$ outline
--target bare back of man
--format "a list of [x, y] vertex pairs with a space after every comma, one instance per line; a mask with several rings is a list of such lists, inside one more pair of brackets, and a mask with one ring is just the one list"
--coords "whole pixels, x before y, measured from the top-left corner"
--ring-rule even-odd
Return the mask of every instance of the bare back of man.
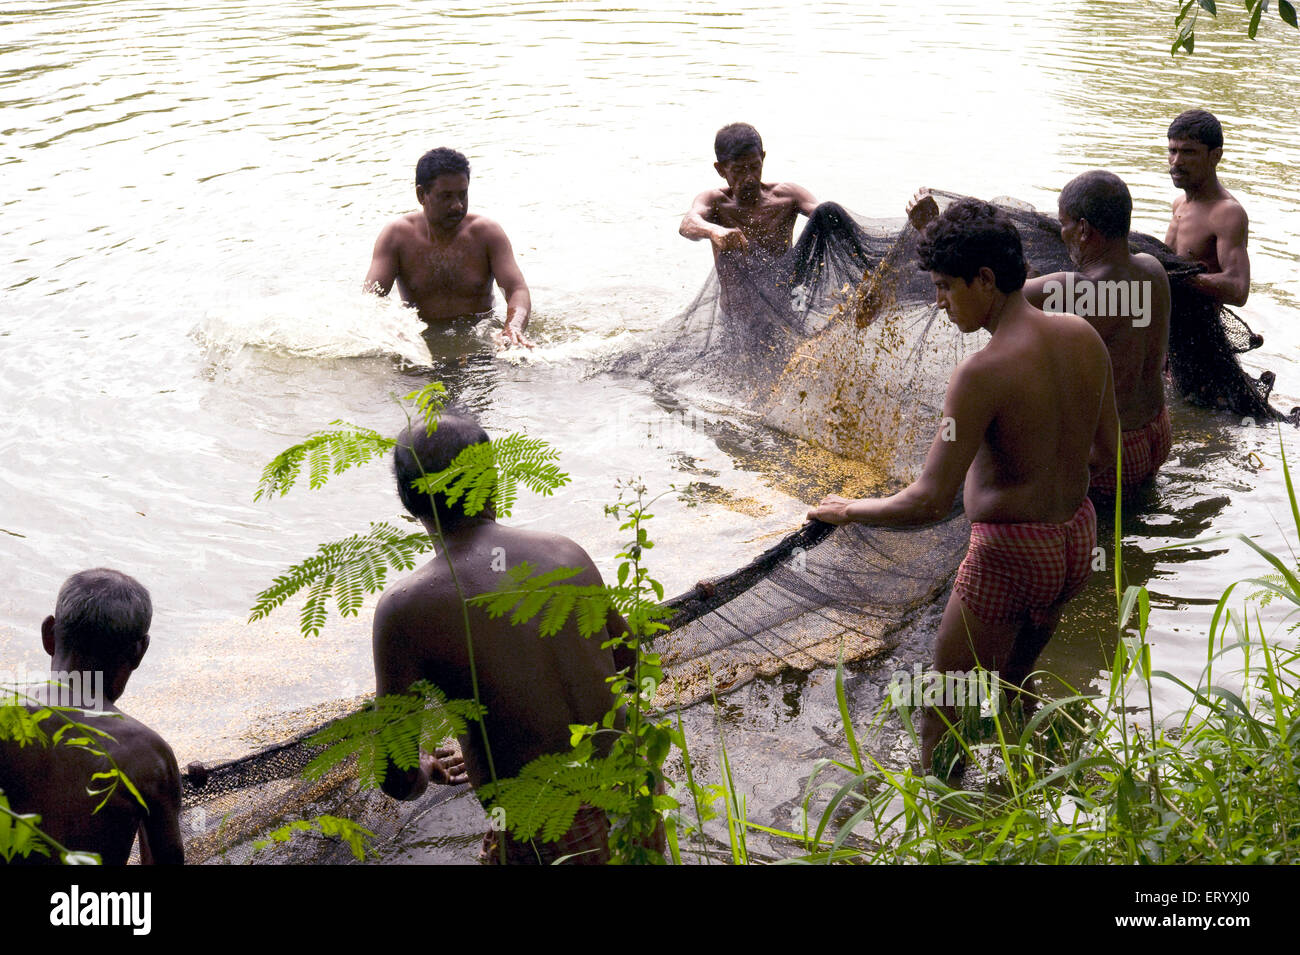
[[[69, 743], [67, 733], [47, 747], [34, 742], [22, 748], [12, 741], [0, 742], [0, 785], [14, 810], [41, 815], [41, 829], [68, 850], [97, 852], [105, 864], [125, 865], [138, 831], [141, 863], [178, 864], [185, 860], [179, 822], [181, 794], [179, 770], [171, 748], [155, 731], [123, 713], [114, 705], [149, 648], [152, 606], [147, 590], [131, 577], [109, 568], [96, 568], [71, 575], [60, 590], [54, 614], [42, 621], [41, 635], [58, 688], [42, 685], [26, 694], [35, 701], [69, 702], [67, 710], [55, 710], [40, 724], [50, 740], [71, 721], [83, 723], [108, 735], [72, 734], [86, 737], [110, 759]], [[93, 777], [114, 765], [129, 779], [144, 801], [137, 800], [126, 783], [119, 780], [102, 809], [94, 811], [104, 797], [104, 780]], [[59, 861], [32, 855], [27, 861]]]
[[1165, 405], [1163, 371], [1168, 345], [1170, 303], [1168, 275], [1154, 255], [1131, 255], [1125, 263], [1107, 263], [1075, 273], [1055, 273], [1033, 279], [1026, 286], [1026, 298], [1035, 306], [1048, 302], [1048, 311], [1057, 311], [1050, 302], [1057, 287], [1072, 289], [1076, 305], [1082, 296], [1095, 303], [1118, 298], [1107, 292], [1107, 286], [1149, 290], [1128, 295], [1130, 304], [1143, 300], [1143, 306], [1114, 310], [1113, 314], [1094, 314], [1108, 309], [1077, 308], [1099, 333], [1111, 357], [1116, 402], [1121, 428], [1127, 431], [1142, 427], [1159, 415]]
[[[180, 778], [176, 760], [168, 744], [153, 730], [110, 705], [105, 709], [116, 716], [91, 716], [77, 711], [66, 716], [110, 735], [94, 739], [141, 794], [144, 805], [120, 782], [104, 807], [95, 811], [104, 795], [93, 795], [87, 790], [104, 788], [102, 782], [91, 777], [110, 768], [109, 761], [82, 748], [61, 744], [19, 746], [11, 741], [0, 742], [0, 785], [15, 811], [39, 813], [41, 829], [69, 850], [98, 853], [105, 865], [125, 865], [138, 832], [141, 862], [163, 864], [183, 862], [182, 840], [179, 829]], [[50, 736], [65, 722], [58, 713], [41, 724]], [[58, 862], [57, 858], [31, 855], [25, 862]]]
[[[582, 567], [583, 573], [571, 582], [581, 585], [600, 584], [600, 575], [581, 546], [562, 536], [506, 527], [485, 519], [450, 538], [447, 550], [387, 592], [377, 607], [374, 625], [374, 648], [378, 694], [403, 693], [415, 680], [430, 680], [452, 698], [474, 697], [459, 597], [447, 565], [450, 560], [467, 596], [495, 591], [504, 579], [502, 559], [512, 566], [527, 562], [537, 573], [563, 567]], [[539, 638], [536, 622], [512, 627], [508, 617], [491, 619], [481, 607], [470, 608], [470, 625], [480, 697], [488, 712], [481, 728], [486, 731], [497, 778], [514, 777], [526, 763], [546, 753], [568, 751], [571, 724], [597, 722], [613, 702], [605, 679], [614, 673], [614, 658], [600, 637], [582, 638], [572, 620], [557, 636]], [[469, 781], [476, 788], [491, 780], [481, 729], [473, 724], [460, 740]]]
[[1019, 522], [1063, 523], [1072, 517], [1087, 491], [1090, 453], [1098, 433], [1103, 394], [1110, 388], [1107, 353], [1087, 321], [1072, 315], [1048, 316], [1022, 302], [1003, 311], [996, 334], [985, 347], [957, 368], [949, 386], [958, 429], [963, 420], [987, 423], [967, 476], [963, 495], [969, 520], [994, 523]]

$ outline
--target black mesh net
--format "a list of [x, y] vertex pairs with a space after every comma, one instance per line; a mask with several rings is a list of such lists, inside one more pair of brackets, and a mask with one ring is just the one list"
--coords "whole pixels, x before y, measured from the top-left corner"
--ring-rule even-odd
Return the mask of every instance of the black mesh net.
[[[939, 425], [944, 389], [955, 364], [985, 343], [987, 335], [964, 336], [933, 307], [933, 285], [915, 265], [916, 232], [903, 220], [862, 220], [834, 204], [822, 204], [808, 221], [795, 248], [778, 260], [745, 260], [725, 255], [690, 307], [650, 343], [612, 361], [604, 370], [639, 374], [701, 406], [723, 405], [826, 453], [872, 463], [884, 493], [914, 478]], [[808, 525], [793, 532], [748, 566], [673, 599], [672, 629], [656, 642], [669, 678], [656, 699], [662, 706], [685, 705], [786, 668], [809, 669], [887, 652], [905, 625], [943, 593], [968, 544], [969, 527], [956, 502], [951, 516], [933, 526], [903, 530]], [[361, 791], [345, 769], [315, 784], [293, 779], [313, 754], [304, 736], [212, 770], [185, 780], [189, 857], [194, 861], [247, 859], [249, 838], [293, 818], [325, 812], [357, 819], [378, 833], [381, 853], [412, 838], [411, 827], [435, 804], [462, 799], [434, 786], [423, 799], [404, 804]], [[1241, 369], [1234, 355], [1261, 342], [1245, 325], [1186, 284], [1200, 266], [1179, 259], [1154, 238], [1132, 234], [1134, 251], [1152, 252], [1166, 265], [1174, 292], [1169, 365], [1176, 390], [1194, 400], [1260, 421], [1283, 417], [1267, 403], [1267, 389]], [[1070, 268], [1057, 221], [1010, 200], [1000, 202], [1020, 229], [1027, 258], [1037, 275]], [[305, 840], [267, 860], [349, 862], [348, 850], [327, 840]], [[936, 192], [940, 206], [957, 197]]]

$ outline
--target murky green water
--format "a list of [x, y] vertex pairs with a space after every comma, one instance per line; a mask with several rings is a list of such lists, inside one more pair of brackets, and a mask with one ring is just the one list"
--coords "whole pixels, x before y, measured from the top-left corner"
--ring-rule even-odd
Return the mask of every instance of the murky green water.
[[[256, 590], [318, 543], [396, 514], [397, 504], [382, 467], [348, 476], [326, 491], [253, 504], [259, 468], [284, 445], [337, 417], [392, 431], [402, 420], [388, 397], [422, 383], [402, 362], [426, 358], [409, 314], [358, 293], [375, 235], [389, 217], [413, 207], [412, 165], [427, 147], [452, 144], [473, 161], [472, 207], [504, 223], [534, 296], [535, 355], [445, 366], [490, 431], [523, 430], [558, 444], [575, 482], [555, 499], [524, 501], [518, 519], [570, 533], [608, 569], [620, 538], [603, 513], [619, 478], [638, 473], [654, 488], [703, 477], [746, 506], [659, 507], [654, 527], [670, 591], [735, 567], [801, 520], [804, 505], [737, 463], [706, 430], [683, 425], [638, 382], [586, 376], [591, 363], [684, 308], [708, 271], [709, 251], [675, 234], [692, 196], [713, 183], [711, 134], [736, 118], [755, 123], [766, 139], [769, 178], [794, 180], [865, 215], [896, 215], [919, 184], [986, 196], [1010, 194], [1052, 210], [1057, 189], [1079, 170], [1106, 165], [1129, 181], [1136, 200], [1135, 226], [1162, 236], [1173, 191], [1164, 168], [1164, 127], [1180, 108], [1201, 104], [1221, 115], [1229, 137], [1220, 174], [1250, 212], [1254, 294], [1244, 314], [1267, 343], [1247, 364], [1277, 371], [1280, 406], [1300, 403], [1294, 249], [1300, 239], [1300, 42], [1271, 25], [1255, 44], [1229, 24], [1203, 31], [1194, 59], [1169, 59], [1170, 17], [1161, 5], [1091, 0], [1059, 20], [1036, 3], [733, 4], [717, 11], [670, 0], [617, 9], [593, 1], [474, 4], [214, 1], [173, 8], [138, 0], [0, 5], [0, 162], [6, 186], [0, 225], [0, 407], [0, 571], [0, 654], [39, 663], [38, 625], [67, 573], [101, 563], [131, 571], [153, 591], [155, 648], [131, 686], [132, 708], [197, 756], [254, 716], [368, 689], [368, 627], [362, 619], [304, 645], [287, 616], [262, 629], [240, 624]], [[1275, 437], [1192, 409], [1175, 412], [1175, 452], [1143, 519], [1127, 527], [1134, 548], [1241, 530], [1278, 544], [1285, 519]], [[1208, 604], [1251, 560], [1220, 545], [1191, 554], [1127, 557], [1133, 579], [1151, 586], [1157, 663], [1187, 678], [1199, 671]], [[1100, 580], [1069, 616], [1045, 662], [1086, 684], [1101, 668], [1108, 597]]]

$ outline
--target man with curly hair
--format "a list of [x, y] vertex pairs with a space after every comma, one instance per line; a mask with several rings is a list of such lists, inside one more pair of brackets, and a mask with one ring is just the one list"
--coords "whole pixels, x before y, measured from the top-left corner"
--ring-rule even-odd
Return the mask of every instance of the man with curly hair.
[[[1020, 236], [1011, 220], [991, 204], [970, 199], [955, 201], [923, 234], [918, 250], [921, 267], [929, 270], [939, 305], [963, 333], [991, 332], [987, 346], [958, 365], [950, 379], [939, 429], [917, 481], [886, 498], [850, 500], [831, 494], [808, 517], [836, 524], [855, 522], [886, 527], [928, 524], [947, 516], [964, 481], [964, 507], [973, 528], [968, 553], [960, 568], [936, 638], [933, 671], [947, 681], [962, 679], [977, 666], [999, 673], [1005, 685], [1030, 692], [1029, 674], [1057, 625], [1063, 605], [1082, 588], [1091, 571], [1096, 543], [1096, 516], [1088, 497], [1090, 453], [1113, 460], [1118, 427], [1109, 354], [1090, 323], [1074, 315], [1048, 315], [1028, 304], [1022, 291], [1027, 272]], [[921, 765], [929, 771], [936, 745], [956, 714], [952, 701], [924, 700]]]

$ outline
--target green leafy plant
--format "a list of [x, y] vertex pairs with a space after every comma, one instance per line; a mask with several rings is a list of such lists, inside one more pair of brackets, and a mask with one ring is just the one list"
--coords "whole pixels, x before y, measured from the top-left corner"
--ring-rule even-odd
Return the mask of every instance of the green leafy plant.
[[318, 832], [325, 837], [338, 839], [348, 845], [356, 861], [365, 861], [369, 846], [375, 837], [375, 833], [350, 820], [326, 814], [321, 814], [309, 820], [296, 820], [269, 833], [266, 839], [255, 841], [253, 847], [255, 851], [261, 851], [274, 845], [288, 843], [295, 833]]
[[426, 680], [413, 685], [407, 694], [392, 694], [378, 697], [360, 711], [336, 720], [308, 739], [311, 744], [326, 748], [304, 768], [304, 776], [310, 779], [319, 778], [351, 757], [357, 758], [357, 776], [362, 788], [378, 788], [382, 784], [389, 761], [404, 771], [419, 766], [421, 750], [431, 752], [443, 740], [466, 733], [468, 723], [481, 720], [485, 712], [482, 707], [469, 700], [447, 700], [439, 689]]
[[[1171, 49], [1171, 55], [1182, 49], [1191, 55], [1194, 51], [1195, 30], [1200, 13], [1203, 11], [1216, 18], [1218, 13], [1215, 0], [1179, 0], [1179, 11], [1174, 21], [1177, 34]], [[1247, 32], [1250, 39], [1256, 39], [1263, 15], [1268, 11], [1270, 0], [1244, 0], [1244, 6], [1249, 16]], [[1278, 0], [1277, 10], [1280, 20], [1295, 29], [1298, 24], [1296, 7], [1288, 0]]]
[[[404, 770], [418, 765], [419, 754], [447, 736], [463, 734], [474, 721], [484, 733], [468, 606], [479, 602], [492, 617], [509, 613], [515, 625], [542, 615], [539, 628], [543, 638], [559, 632], [572, 616], [583, 637], [602, 632], [612, 609], [627, 618], [627, 631], [609, 638], [603, 648], [630, 650], [634, 664], [611, 678], [612, 706], [599, 724], [573, 727], [572, 752], [546, 755], [527, 765], [514, 780], [497, 779], [488, 739], [484, 737], [490, 780], [478, 793], [493, 809], [503, 809], [511, 832], [519, 838], [553, 840], [567, 832], [582, 804], [608, 811], [612, 817], [611, 849], [616, 860], [626, 862], [663, 861], [653, 847], [663, 812], [677, 804], [666, 792], [662, 766], [674, 743], [681, 744], [680, 729], [647, 717], [647, 708], [663, 676], [658, 658], [641, 645], [664, 627], [663, 588], [643, 567], [642, 555], [653, 546], [642, 526], [649, 517], [644, 486], [634, 485], [635, 500], [607, 508], [634, 536], [622, 554], [617, 585], [607, 587], [566, 584], [580, 570], [563, 568], [539, 574], [526, 564], [511, 568], [498, 592], [467, 599], [451, 565], [448, 569], [460, 597], [474, 699], [449, 701], [431, 684], [417, 684], [412, 694], [382, 697], [361, 712], [334, 723], [311, 741], [328, 747], [307, 769], [317, 776], [355, 757], [362, 786], [379, 785], [390, 761]], [[435, 535], [406, 534], [389, 524], [372, 524], [369, 532], [320, 546], [316, 554], [288, 569], [257, 597], [251, 619], [262, 618], [297, 594], [307, 593], [299, 624], [304, 636], [321, 632], [331, 596], [341, 615], [357, 613], [365, 596], [382, 590], [390, 571], [412, 569], [416, 557], [441, 544], [442, 532], [435, 509]], [[543, 442], [515, 434], [464, 449], [444, 471], [419, 476], [413, 488], [459, 504], [470, 517], [490, 505], [498, 516], [508, 516], [517, 499], [519, 484], [546, 495], [569, 480], [556, 463], [559, 455]], [[277, 456], [264, 471], [257, 496], [284, 494], [295, 486], [304, 467], [310, 470], [309, 486], [320, 487], [332, 476], [390, 452], [397, 444], [371, 430], [335, 421], [336, 430], [318, 432]], [[443, 388], [436, 383], [407, 396], [432, 430], [442, 409]]]

